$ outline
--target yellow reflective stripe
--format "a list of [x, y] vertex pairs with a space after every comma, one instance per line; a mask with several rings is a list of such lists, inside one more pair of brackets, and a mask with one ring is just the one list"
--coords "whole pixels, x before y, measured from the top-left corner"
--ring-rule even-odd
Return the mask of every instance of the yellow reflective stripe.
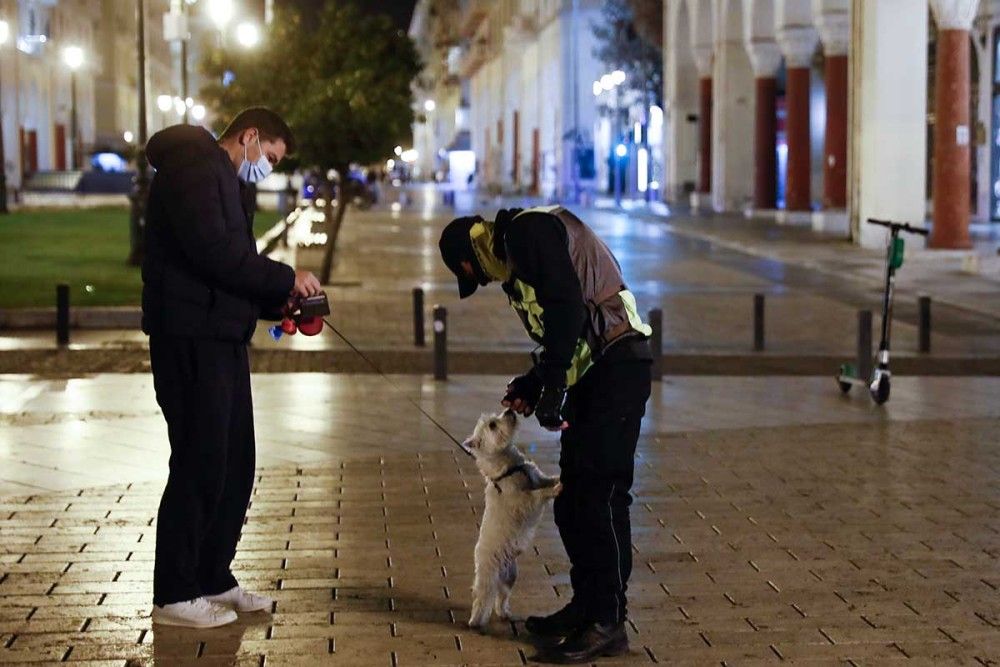
[[653, 333], [650, 326], [644, 324], [639, 313], [634, 295], [628, 290], [622, 290], [619, 295], [623, 302], [631, 327], [649, 337]]
[[570, 367], [567, 372], [567, 387], [570, 387], [577, 383], [587, 370], [593, 365], [592, 352], [588, 344], [584, 339], [579, 339]]
[[515, 286], [521, 295], [521, 299], [516, 301], [512, 299], [511, 304], [515, 310], [519, 310], [525, 314], [529, 327], [529, 332], [541, 338], [544, 334], [544, 328], [542, 318], [543, 309], [537, 301], [537, 299], [534, 288], [518, 279], [515, 279]]

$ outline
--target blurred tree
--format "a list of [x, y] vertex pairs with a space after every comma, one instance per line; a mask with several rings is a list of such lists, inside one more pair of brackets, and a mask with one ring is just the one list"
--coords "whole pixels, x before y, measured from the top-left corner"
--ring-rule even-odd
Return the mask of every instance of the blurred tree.
[[634, 19], [633, 23], [638, 34], [650, 45], [657, 49], [663, 49], [663, 0], [629, 0], [629, 5], [632, 10]]
[[395, 27], [389, 17], [360, 13], [352, 3], [328, 2], [309, 12], [296, 5], [275, 3], [275, 15], [261, 44], [253, 49], [217, 49], [207, 54], [203, 69], [212, 83], [200, 92], [219, 118], [219, 131], [241, 108], [265, 104], [283, 116], [292, 128], [299, 145], [297, 159], [284, 167], [316, 168], [324, 175], [333, 168], [339, 177], [336, 213], [332, 206], [332, 183], [328, 182], [326, 196], [327, 244], [320, 280], [329, 282], [333, 254], [343, 217], [352, 197], [350, 165], [380, 163], [392, 155], [394, 146], [408, 142], [414, 117], [410, 84], [419, 71], [419, 60], [409, 36]]
[[[591, 25], [598, 44], [593, 54], [609, 69], [621, 69], [627, 76], [624, 88], [639, 94], [649, 103], [659, 102], [662, 94], [662, 53], [655, 41], [658, 35], [662, 38], [662, 25], [658, 31], [656, 25], [662, 24], [662, 0], [606, 0], [602, 6], [600, 22]], [[644, 27], [641, 33], [637, 26], [640, 20]], [[654, 20], [659, 17], [659, 24]]]

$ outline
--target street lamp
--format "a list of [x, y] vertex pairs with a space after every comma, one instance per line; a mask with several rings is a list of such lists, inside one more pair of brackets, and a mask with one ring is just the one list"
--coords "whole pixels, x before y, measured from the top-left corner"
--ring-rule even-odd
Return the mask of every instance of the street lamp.
[[[4, 214], [8, 213], [7, 198], [6, 173], [6, 165], [3, 138], [3, 129], [2, 116], [0, 116], [0, 214]], [[9, 24], [4, 20], [0, 20], [0, 48], [4, 47], [9, 40], [10, 32]], [[2, 89], [2, 83], [0, 83], [0, 89]]]
[[83, 64], [84, 60], [84, 52], [79, 46], [65, 46], [62, 53], [64, 63], [69, 67], [71, 76], [71, 142], [73, 154], [72, 165], [74, 169], [80, 169], [80, 151], [77, 116], [76, 73]]
[[260, 40], [260, 32], [258, 26], [251, 22], [243, 22], [236, 26], [236, 38], [238, 43], [245, 48], [252, 48], [258, 44]]
[[225, 38], [225, 30], [235, 13], [235, 8], [233, 0], [208, 0], [207, 12], [211, 20], [215, 25], [219, 32], [219, 42], [220, 46], [224, 46]]
[[[626, 80], [626, 73], [621, 70], [614, 70], [613, 72], [604, 74], [600, 79], [593, 84], [593, 95], [598, 98], [604, 91], [614, 91], [612, 111], [613, 116], [612, 133], [616, 143], [620, 140], [619, 124], [620, 106], [620, 87]], [[614, 180], [613, 189], [616, 205], [621, 205], [621, 163], [628, 153], [627, 146], [621, 143], [617, 143], [612, 154], [612, 176]]]
[[162, 94], [157, 97], [157, 106], [161, 113], [162, 126], [166, 127], [167, 123], [166, 113], [173, 107], [173, 99], [170, 95]]

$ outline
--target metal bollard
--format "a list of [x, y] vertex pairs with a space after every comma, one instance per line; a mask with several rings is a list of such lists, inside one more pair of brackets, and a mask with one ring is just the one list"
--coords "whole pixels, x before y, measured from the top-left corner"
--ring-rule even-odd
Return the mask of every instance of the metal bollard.
[[70, 322], [69, 310], [70, 306], [70, 289], [68, 285], [64, 284], [58, 284], [56, 290], [56, 336], [57, 344], [61, 346], [69, 345], [70, 339], [70, 332], [69, 330]]
[[652, 355], [652, 362], [651, 373], [654, 381], [661, 381], [663, 374], [663, 361], [662, 357], [663, 337], [663, 317], [662, 310], [658, 308], [649, 310], [648, 319], [652, 332], [650, 338], [650, 344]]
[[759, 293], [754, 295], [753, 316], [754, 338], [754, 345], [753, 350], [762, 352], [765, 348], [765, 298], [763, 294]]
[[424, 292], [422, 288], [417, 287], [412, 290], [413, 312], [414, 340], [414, 345], [418, 347], [425, 347], [425, 341], [424, 302]]
[[434, 380], [447, 381], [447, 311], [445, 307], [436, 304], [433, 309], [434, 349], [433, 355], [434, 357]]
[[873, 370], [872, 363], [872, 311], [868, 310], [863, 310], [858, 312], [857, 368], [858, 372], [858, 378], [867, 382], [870, 378]]
[[919, 312], [919, 353], [929, 353], [931, 350], [931, 298], [928, 296], [920, 296], [918, 300]]

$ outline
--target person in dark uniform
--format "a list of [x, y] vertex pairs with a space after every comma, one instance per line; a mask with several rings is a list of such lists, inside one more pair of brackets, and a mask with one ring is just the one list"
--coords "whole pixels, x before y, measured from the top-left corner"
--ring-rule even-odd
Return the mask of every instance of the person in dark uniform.
[[600, 656], [617, 655], [629, 650], [625, 628], [627, 584], [632, 566], [630, 510], [635, 451], [651, 383], [650, 328], [640, 319], [633, 294], [627, 289], [617, 260], [595, 233], [568, 209], [557, 206], [524, 210], [500, 210], [493, 222], [477, 216], [455, 219], [443, 231], [439, 245], [444, 262], [457, 277], [460, 297], [467, 298], [480, 286], [498, 281], [531, 338], [541, 346], [531, 370], [511, 381], [501, 402], [525, 417], [534, 413], [542, 426], [561, 433], [560, 469], [563, 489], [554, 506], [555, 520], [571, 564], [572, 599], [564, 608], [546, 617], [529, 617], [525, 627], [534, 634], [556, 642], [539, 658], [556, 663], [588, 662]]
[[251, 186], [264, 178], [295, 146], [293, 134], [281, 118], [267, 108], [255, 107], [239, 113], [217, 141], [205, 128], [180, 124], [156, 133], [146, 146], [149, 163], [157, 170], [151, 184], [146, 217], [146, 249], [143, 263], [142, 328], [149, 337], [150, 358], [156, 398], [167, 423], [171, 451], [168, 477], [157, 515], [152, 622], [193, 627], [213, 627], [237, 620], [236, 612], [271, 609], [271, 599], [242, 590], [230, 570], [254, 482], [255, 448], [247, 346], [261, 313], [276, 314], [292, 295], [310, 296], [321, 291], [315, 276], [259, 255], [253, 233]]

